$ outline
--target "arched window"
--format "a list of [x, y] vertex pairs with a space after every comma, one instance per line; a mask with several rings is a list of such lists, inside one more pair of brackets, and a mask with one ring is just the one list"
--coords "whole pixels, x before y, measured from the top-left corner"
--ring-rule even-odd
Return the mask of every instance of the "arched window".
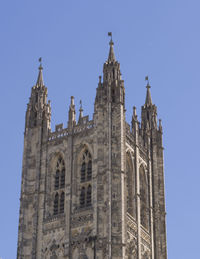
[[83, 162], [81, 168], [81, 182], [84, 182], [86, 177], [86, 166], [85, 162]]
[[83, 155], [82, 159], [81, 170], [81, 182], [88, 181], [90, 181], [92, 178], [92, 160], [91, 155], [88, 150], [86, 150]]
[[87, 196], [86, 205], [89, 206], [91, 205], [91, 200], [92, 196], [91, 198], [92, 193], [92, 189], [91, 185], [89, 185], [87, 191]]
[[90, 160], [88, 161], [87, 174], [87, 180], [91, 180], [92, 176], [92, 161]]
[[54, 183], [54, 188], [55, 192], [53, 195], [54, 198], [52, 208], [53, 206], [53, 215], [57, 215], [63, 213], [64, 213], [65, 195], [64, 189], [65, 187], [65, 164], [63, 159], [62, 156], [59, 156], [56, 162], [55, 168]]
[[80, 195], [80, 207], [84, 207], [85, 205], [85, 187], [82, 187]]
[[59, 199], [59, 195], [57, 192], [54, 198], [54, 215], [57, 215], [58, 213], [58, 208], [59, 204], [58, 206]]
[[60, 177], [60, 173], [57, 169], [55, 177], [55, 186], [54, 184], [55, 189], [58, 189], [59, 187], [59, 177], [60, 179], [59, 175]]
[[126, 165], [126, 179], [127, 197], [127, 212], [132, 216], [135, 218], [136, 218], [136, 201], [135, 197], [136, 193], [136, 183], [135, 168], [134, 163], [133, 163], [131, 155], [128, 153], [127, 152]]
[[60, 187], [63, 188], [65, 187], [65, 170], [64, 167], [61, 173], [61, 176]]
[[91, 206], [92, 200], [92, 182], [91, 184], [92, 176], [92, 158], [90, 152], [86, 149], [83, 154], [82, 157], [80, 172], [80, 206], [81, 208]]
[[60, 198], [60, 213], [64, 213], [64, 204], [65, 196], [64, 192], [62, 192]]
[[55, 184], [54, 185], [55, 189], [60, 189], [65, 187], [65, 166], [63, 158], [60, 155], [57, 161], [56, 168], [55, 180]]
[[147, 229], [148, 231], [149, 227], [149, 199], [148, 184], [148, 180], [144, 169], [143, 166], [140, 166], [139, 172], [140, 176], [140, 209], [141, 221], [141, 225]]

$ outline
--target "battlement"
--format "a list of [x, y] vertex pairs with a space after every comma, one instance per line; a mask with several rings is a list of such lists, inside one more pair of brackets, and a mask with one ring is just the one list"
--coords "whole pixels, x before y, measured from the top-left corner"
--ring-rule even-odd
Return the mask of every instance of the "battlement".
[[52, 141], [58, 139], [64, 138], [71, 134], [75, 135], [87, 130], [94, 128], [94, 122], [93, 120], [89, 121], [89, 117], [87, 116], [86, 116], [82, 118], [82, 122], [75, 125], [72, 129], [66, 128], [63, 129], [63, 123], [55, 126], [55, 130], [54, 132], [50, 132], [48, 137], [48, 141]]

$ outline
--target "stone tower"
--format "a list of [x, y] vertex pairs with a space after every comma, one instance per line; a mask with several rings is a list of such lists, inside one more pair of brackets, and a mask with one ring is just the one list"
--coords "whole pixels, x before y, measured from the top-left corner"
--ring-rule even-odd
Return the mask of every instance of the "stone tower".
[[32, 87], [31, 96], [27, 107], [24, 138], [24, 147], [20, 207], [17, 259], [104, 259], [167, 259], [166, 239], [164, 179], [162, 133], [161, 119], [157, 124], [157, 108], [152, 102], [148, 79], [146, 99], [141, 112], [141, 124], [138, 120], [135, 106], [133, 110], [131, 126], [125, 121], [125, 95], [124, 82], [121, 78], [120, 65], [116, 60], [113, 48], [114, 44], [111, 37], [109, 55], [103, 67], [103, 79], [100, 75], [95, 99], [93, 119], [89, 120], [89, 116], [83, 116], [83, 110], [81, 105], [77, 122], [74, 100], [71, 96], [67, 128], [63, 128], [63, 124], [56, 125], [55, 131], [51, 131], [51, 109], [50, 102], [47, 102], [47, 89], [44, 84], [41, 63], [36, 85]]

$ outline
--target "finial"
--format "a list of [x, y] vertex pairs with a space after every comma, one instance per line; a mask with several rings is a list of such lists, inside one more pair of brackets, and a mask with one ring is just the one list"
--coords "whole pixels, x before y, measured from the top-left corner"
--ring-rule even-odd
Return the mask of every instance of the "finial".
[[112, 33], [113, 32], [108, 32], [108, 36], [110, 36], [111, 38], [110, 43], [109, 41], [110, 48], [108, 60], [108, 62], [115, 62], [115, 57], [113, 47], [114, 43], [112, 39]]
[[133, 114], [134, 118], [137, 118], [137, 115], [136, 108], [137, 107], [133, 106]]
[[147, 86], [145, 87], [150, 88], [149, 79], [149, 77], [147, 75], [145, 78], [145, 81], [147, 81]]
[[40, 64], [39, 68], [40, 70], [43, 69], [42, 64], [42, 58], [41, 56], [38, 60]]
[[103, 77], [99, 76], [99, 83], [101, 83], [101, 78]]
[[81, 123], [83, 116], [83, 111], [82, 104], [82, 100], [80, 100], [80, 105], [79, 114], [79, 118], [78, 122]]
[[133, 110], [132, 121], [137, 121], [137, 113], [136, 108], [137, 107], [133, 106]]
[[82, 100], [80, 100], [80, 110], [82, 110]]
[[74, 96], [71, 96], [71, 106], [74, 106]]
[[108, 32], [108, 36], [110, 36], [111, 38], [110, 43], [108, 44], [113, 45], [114, 45], [113, 40], [112, 42], [112, 32]]
[[151, 97], [150, 88], [151, 88], [149, 82], [149, 78], [147, 75], [145, 78], [145, 81], [147, 81], [147, 85], [146, 86], [147, 90], [146, 97], [145, 105], [147, 106], [151, 106], [152, 105], [152, 101]]
[[41, 56], [38, 60], [40, 63], [40, 65], [38, 69], [39, 69], [39, 72], [36, 84], [36, 86], [41, 86], [39, 87], [44, 86], [43, 76], [42, 71], [43, 69], [42, 64], [42, 60]]

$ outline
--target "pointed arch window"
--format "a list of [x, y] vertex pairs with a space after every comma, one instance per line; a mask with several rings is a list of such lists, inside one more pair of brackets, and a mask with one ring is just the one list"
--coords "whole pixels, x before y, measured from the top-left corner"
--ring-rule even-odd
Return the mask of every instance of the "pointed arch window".
[[62, 192], [60, 198], [60, 213], [64, 213], [64, 206], [65, 196], [64, 192]]
[[92, 161], [92, 157], [89, 151], [87, 149], [83, 152], [82, 159], [80, 169], [80, 196], [79, 200], [80, 208], [85, 208], [91, 206], [92, 202]]
[[65, 164], [63, 158], [60, 156], [57, 161], [56, 168], [55, 180], [54, 187], [56, 190], [59, 189], [61, 189], [65, 187]]
[[87, 180], [91, 180], [92, 176], [92, 161], [90, 160], [88, 161], [87, 174]]
[[81, 182], [84, 182], [86, 177], [86, 166], [85, 162], [83, 162], [81, 168]]
[[92, 189], [91, 185], [89, 185], [87, 191], [87, 197], [86, 202], [86, 206], [90, 206], [91, 205], [91, 201]]
[[53, 203], [53, 215], [56, 215], [64, 213], [65, 199], [65, 194], [64, 190], [65, 186], [65, 164], [63, 158], [60, 156], [59, 156], [56, 162], [55, 168], [54, 183]]
[[139, 172], [140, 176], [140, 209], [141, 221], [141, 225], [144, 227], [148, 230], [149, 228], [149, 198], [148, 183], [148, 179], [144, 169], [143, 166], [140, 166]]
[[84, 207], [85, 205], [85, 187], [83, 186], [81, 190], [80, 197], [80, 207]]
[[127, 212], [132, 216], [135, 218], [136, 218], [136, 201], [135, 197], [136, 193], [136, 181], [135, 168], [133, 160], [130, 153], [127, 153], [126, 156], [126, 184], [127, 192], [126, 190], [127, 196]]
[[63, 188], [64, 188], [65, 184], [65, 170], [63, 167], [61, 174], [60, 187]]
[[80, 178], [81, 182], [90, 181], [92, 178], [92, 158], [90, 152], [87, 150], [86, 150], [83, 155], [82, 159], [81, 168], [81, 176]]
[[58, 206], [59, 200], [59, 195], [60, 194], [56, 193], [54, 199], [54, 215], [57, 215], [58, 214], [58, 210], [59, 204]]
[[60, 179], [59, 175], [60, 173], [57, 169], [55, 177], [55, 184], [54, 185], [55, 189], [58, 189], [59, 187], [59, 177]]

